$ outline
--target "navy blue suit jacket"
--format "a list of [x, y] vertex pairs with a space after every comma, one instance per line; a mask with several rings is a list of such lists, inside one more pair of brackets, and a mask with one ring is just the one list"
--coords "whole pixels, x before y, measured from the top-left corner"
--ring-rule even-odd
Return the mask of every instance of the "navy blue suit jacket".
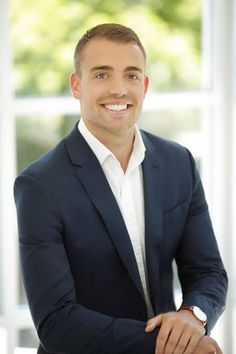
[[[75, 126], [73, 131], [54, 148], [34, 162], [19, 175], [15, 183], [15, 198], [17, 210], [20, 246], [20, 256], [24, 282], [31, 312], [40, 340], [38, 353], [85, 354], [154, 354], [155, 342], [158, 329], [151, 334], [144, 333], [147, 314], [143, 291], [134, 254], [128, 233], [115, 199], [97, 159]], [[191, 154], [183, 147], [142, 131], [146, 152], [142, 166], [144, 183], [145, 207], [145, 233], [147, 268], [151, 302], [156, 314], [174, 310], [172, 261], [176, 259], [185, 304], [198, 305], [208, 316], [207, 330], [209, 332], [224, 309], [227, 284], [227, 277], [221, 260], [213, 231], [201, 182]]]

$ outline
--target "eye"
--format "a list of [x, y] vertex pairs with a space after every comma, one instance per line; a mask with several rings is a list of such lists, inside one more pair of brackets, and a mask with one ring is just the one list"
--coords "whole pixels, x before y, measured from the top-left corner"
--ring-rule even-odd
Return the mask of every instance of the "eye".
[[97, 73], [95, 77], [98, 79], [106, 79], [108, 76], [108, 74], [104, 72], [100, 73]]
[[135, 74], [130, 73], [129, 75], [128, 73], [128, 79], [134, 81], [134, 80], [138, 80], [138, 76]]

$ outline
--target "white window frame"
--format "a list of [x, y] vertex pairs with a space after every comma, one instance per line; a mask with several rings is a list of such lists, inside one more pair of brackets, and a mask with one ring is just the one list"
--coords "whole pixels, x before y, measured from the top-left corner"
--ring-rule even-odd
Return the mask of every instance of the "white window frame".
[[224, 353], [234, 353], [236, 349], [236, 344], [233, 340], [233, 330], [236, 318], [233, 318], [236, 306], [235, 293], [236, 289], [232, 288], [233, 282], [233, 270], [236, 264], [233, 257], [233, 252], [236, 236], [235, 222], [233, 216], [235, 213], [235, 187], [234, 182], [236, 177], [235, 170], [236, 148], [235, 141], [236, 137], [235, 124], [235, 98], [236, 73], [234, 65], [236, 57], [235, 55], [236, 45], [236, 35], [234, 23], [236, 19], [236, 4], [234, 0], [205, 0], [204, 5], [204, 20], [203, 51], [205, 58], [205, 89], [212, 91], [213, 104], [206, 120], [206, 135], [208, 142], [208, 158], [204, 161], [209, 165], [204, 167], [208, 172], [210, 203], [210, 208], [214, 227], [219, 245], [228, 274], [229, 278], [229, 289], [226, 310], [222, 318], [217, 325], [217, 338], [222, 346]]

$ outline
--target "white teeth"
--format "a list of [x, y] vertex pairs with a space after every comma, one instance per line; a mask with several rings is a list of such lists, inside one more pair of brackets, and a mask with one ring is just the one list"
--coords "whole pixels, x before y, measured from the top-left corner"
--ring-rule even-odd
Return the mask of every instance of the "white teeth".
[[128, 105], [126, 104], [122, 105], [105, 105], [106, 108], [112, 111], [119, 111], [126, 110]]

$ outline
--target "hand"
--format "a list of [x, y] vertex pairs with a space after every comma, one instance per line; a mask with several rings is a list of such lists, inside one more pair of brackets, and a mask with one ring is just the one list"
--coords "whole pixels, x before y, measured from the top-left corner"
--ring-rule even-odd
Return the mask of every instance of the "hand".
[[223, 353], [215, 340], [207, 336], [203, 336], [200, 340], [198, 344], [196, 349], [194, 350], [193, 354], [223, 354]]
[[[163, 314], [161, 314], [149, 320], [145, 329], [146, 332], [152, 332], [156, 327], [160, 327], [159, 333], [157, 337], [156, 344], [155, 354], [183, 354], [181, 353], [190, 354], [195, 353], [200, 354], [200, 352], [193, 352], [199, 347], [197, 347], [200, 340], [205, 334], [205, 330], [201, 322], [195, 318], [191, 312], [187, 310], [183, 310], [176, 312], [170, 312]], [[203, 345], [207, 345], [207, 343], [203, 343]], [[205, 354], [202, 351], [201, 354]]]

